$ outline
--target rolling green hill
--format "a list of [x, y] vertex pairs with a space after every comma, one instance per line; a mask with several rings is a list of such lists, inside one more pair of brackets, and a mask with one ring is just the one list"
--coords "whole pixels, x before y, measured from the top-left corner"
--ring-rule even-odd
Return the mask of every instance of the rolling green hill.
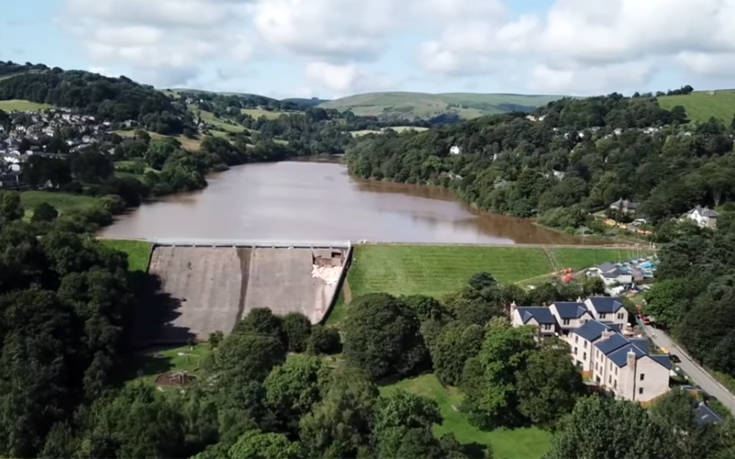
[[697, 91], [687, 95], [680, 95], [662, 96], [658, 97], [658, 102], [662, 108], [669, 109], [677, 105], [682, 105], [685, 109], [690, 120], [701, 122], [706, 121], [711, 117], [720, 118], [724, 123], [729, 124], [735, 114], [735, 90], [716, 90], [714, 91]]
[[319, 105], [324, 108], [351, 109], [357, 116], [372, 116], [414, 118], [429, 118], [440, 115], [454, 113], [465, 120], [485, 115], [514, 111], [531, 111], [561, 97], [550, 95], [490, 94], [468, 93], [455, 93], [435, 94], [412, 92], [380, 92], [355, 95], [326, 102]]

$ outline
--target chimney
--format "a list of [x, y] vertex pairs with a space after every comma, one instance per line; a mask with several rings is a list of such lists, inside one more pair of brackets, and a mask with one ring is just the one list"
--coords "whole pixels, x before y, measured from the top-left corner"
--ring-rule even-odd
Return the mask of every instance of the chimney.
[[613, 330], [609, 328], [602, 332], [602, 339], [606, 339], [610, 338], [616, 334], [617, 333]]
[[576, 302], [581, 303], [583, 302], [582, 298], [580, 297], [578, 297], [576, 301]]
[[512, 315], [517, 308], [517, 304], [513, 300], [510, 304], [510, 314]]
[[636, 375], [636, 365], [637, 361], [635, 352], [630, 348], [627, 354], [627, 365], [628, 369], [626, 373], [632, 376], [633, 383], [632, 388], [633, 392], [630, 398], [631, 401], [636, 401], [637, 397], [636, 382], [637, 382]]

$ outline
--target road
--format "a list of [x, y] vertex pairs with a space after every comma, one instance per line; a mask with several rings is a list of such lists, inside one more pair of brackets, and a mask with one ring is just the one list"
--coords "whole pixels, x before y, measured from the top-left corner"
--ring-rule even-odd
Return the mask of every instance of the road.
[[681, 362], [675, 365], [679, 366], [690, 378], [694, 382], [710, 395], [716, 398], [735, 415], [735, 396], [698, 364], [678, 345], [662, 330], [649, 326], [644, 326], [645, 332], [659, 348], [667, 348], [671, 354], [675, 354], [680, 358]]

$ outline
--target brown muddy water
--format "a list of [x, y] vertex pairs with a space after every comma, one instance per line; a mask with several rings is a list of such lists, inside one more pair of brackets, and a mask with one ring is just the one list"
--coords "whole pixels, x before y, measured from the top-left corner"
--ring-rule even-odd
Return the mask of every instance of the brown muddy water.
[[581, 243], [577, 238], [540, 227], [529, 220], [472, 211], [446, 190], [430, 187], [360, 180], [350, 177], [342, 164], [323, 162], [285, 161], [276, 163], [261, 163], [234, 167], [227, 171], [208, 176], [208, 187], [200, 191], [174, 195], [146, 204], [118, 218], [114, 224], [102, 230], [99, 236], [107, 238], [203, 240], [225, 239], [272, 241], [359, 241], [417, 243], [560, 244]]

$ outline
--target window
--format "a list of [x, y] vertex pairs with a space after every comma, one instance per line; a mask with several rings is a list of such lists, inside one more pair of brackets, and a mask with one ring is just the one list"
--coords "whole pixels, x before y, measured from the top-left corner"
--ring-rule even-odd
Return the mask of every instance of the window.
[[609, 376], [608, 383], [610, 384], [612, 381], [611, 376]]
[[618, 313], [617, 316], [618, 319], [622, 319], [624, 318], [624, 314], [622, 313]]
[[644, 388], [643, 387], [639, 387], [639, 394], [643, 394], [644, 390]]
[[586, 340], [584, 343], [584, 348], [588, 348], [587, 347], [588, 342]]
[[645, 376], [645, 374], [641, 373], [640, 376], [640, 381], [643, 381]]
[[615, 368], [615, 375], [617, 375], [618, 371], [617, 365]]
[[606, 318], [606, 314], [604, 313], [600, 313], [600, 319], [604, 319]]
[[584, 352], [583, 355], [583, 359], [586, 360], [587, 356], [586, 352]]
[[616, 388], [617, 386], [617, 380], [613, 381], [613, 387]]
[[575, 345], [574, 350], [574, 354], [577, 355], [577, 348]]
[[569, 325], [570, 323], [570, 319], [563, 319], [563, 325]]
[[579, 342], [578, 341], [578, 337], [579, 336], [575, 335], [575, 343]]

